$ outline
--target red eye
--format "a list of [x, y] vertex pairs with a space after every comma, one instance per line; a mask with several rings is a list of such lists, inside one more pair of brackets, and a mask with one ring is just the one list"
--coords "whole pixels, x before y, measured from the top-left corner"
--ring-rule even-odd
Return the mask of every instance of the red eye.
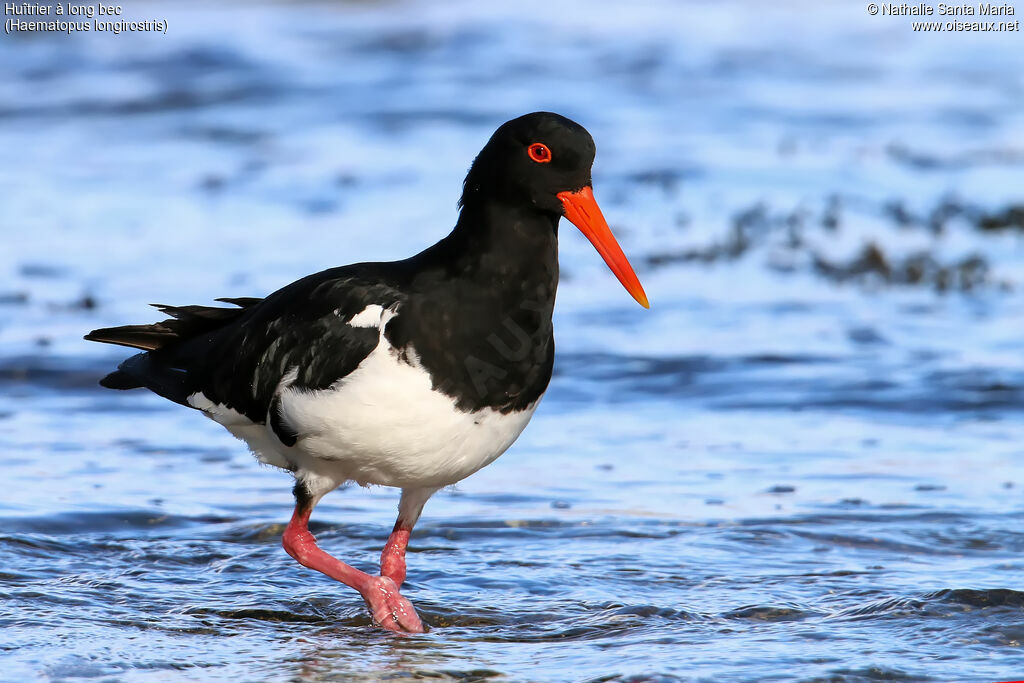
[[542, 143], [533, 143], [528, 148], [528, 155], [534, 162], [541, 163], [549, 163], [551, 160], [551, 153], [548, 147]]

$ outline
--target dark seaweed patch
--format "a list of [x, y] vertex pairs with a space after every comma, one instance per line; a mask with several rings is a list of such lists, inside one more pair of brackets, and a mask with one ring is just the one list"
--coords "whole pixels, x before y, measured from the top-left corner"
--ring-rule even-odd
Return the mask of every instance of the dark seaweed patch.
[[931, 252], [918, 252], [902, 257], [887, 257], [880, 246], [873, 242], [863, 246], [862, 251], [846, 261], [830, 260], [818, 253], [812, 253], [814, 271], [829, 280], [840, 283], [853, 281], [864, 283], [874, 281], [891, 285], [930, 286], [939, 292], [952, 291], [966, 292], [993, 284], [994, 280], [987, 260], [978, 253], [943, 263]]
[[943, 197], [930, 210], [915, 213], [901, 200], [891, 200], [876, 206], [831, 194], [817, 210], [800, 205], [790, 210], [773, 210], [762, 202], [737, 211], [731, 220], [724, 237], [707, 245], [655, 252], [645, 257], [646, 264], [653, 268], [682, 264], [718, 264], [736, 261], [758, 249], [770, 249], [769, 267], [780, 273], [801, 272], [805, 263], [818, 276], [838, 284], [850, 283], [865, 286], [927, 287], [939, 292], [972, 292], [991, 288], [1010, 289], [1014, 283], [995, 272], [987, 257], [978, 251], [959, 256], [943, 257], [939, 244], [902, 255], [893, 254], [886, 245], [876, 240], [869, 241], [847, 258], [828, 256], [814, 243], [821, 241], [822, 234], [830, 235], [856, 223], [856, 216], [846, 215], [852, 210], [879, 213], [896, 228], [902, 230], [925, 230], [937, 239], [954, 225], [961, 225], [984, 234], [1013, 230], [1024, 230], [1024, 205], [1012, 205], [997, 209], [988, 209], [966, 203], [952, 196]]

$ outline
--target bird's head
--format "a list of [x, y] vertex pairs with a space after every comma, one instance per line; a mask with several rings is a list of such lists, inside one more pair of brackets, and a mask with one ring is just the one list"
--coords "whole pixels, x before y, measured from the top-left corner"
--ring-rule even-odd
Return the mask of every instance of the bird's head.
[[514, 206], [526, 205], [556, 216], [564, 216], [588, 238], [629, 293], [645, 308], [649, 307], [646, 295], [633, 269], [620, 248], [593, 196], [591, 170], [595, 155], [595, 144], [587, 130], [570, 119], [550, 112], [534, 112], [509, 121], [498, 128], [473, 163], [465, 182], [461, 206], [479, 199], [497, 200]]

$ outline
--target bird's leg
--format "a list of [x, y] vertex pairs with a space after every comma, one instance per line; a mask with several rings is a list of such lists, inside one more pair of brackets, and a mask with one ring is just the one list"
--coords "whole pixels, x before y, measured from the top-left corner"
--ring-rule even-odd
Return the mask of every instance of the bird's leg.
[[389, 630], [423, 634], [424, 628], [412, 604], [400, 594], [396, 582], [387, 576], [372, 576], [340, 561], [319, 548], [314, 537], [308, 529], [308, 522], [313, 506], [323, 494], [314, 498], [307, 493], [301, 483], [296, 483], [296, 495], [297, 503], [292, 517], [283, 535], [282, 543], [287, 553], [302, 565], [320, 572], [358, 591], [362, 596], [377, 623]]
[[406, 578], [406, 568], [405, 555], [411, 532], [421, 513], [425, 502], [439, 489], [433, 488], [427, 489], [403, 489], [399, 507], [399, 515], [392, 532], [381, 554], [381, 576], [391, 578], [399, 588]]
[[394, 527], [382, 552], [380, 564], [381, 568], [381, 575], [392, 579], [399, 588], [404, 581], [406, 574], [406, 567], [405, 554], [412, 527], [399, 518]]

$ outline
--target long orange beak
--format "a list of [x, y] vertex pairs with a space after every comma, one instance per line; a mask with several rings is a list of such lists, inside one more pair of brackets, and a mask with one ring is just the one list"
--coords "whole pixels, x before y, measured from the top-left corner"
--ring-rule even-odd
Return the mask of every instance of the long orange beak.
[[649, 308], [648, 299], [634, 271], [614, 237], [594, 197], [591, 186], [586, 186], [575, 192], [561, 192], [556, 195], [563, 204], [566, 218], [574, 224], [591, 242], [620, 282], [635, 300], [645, 308]]

